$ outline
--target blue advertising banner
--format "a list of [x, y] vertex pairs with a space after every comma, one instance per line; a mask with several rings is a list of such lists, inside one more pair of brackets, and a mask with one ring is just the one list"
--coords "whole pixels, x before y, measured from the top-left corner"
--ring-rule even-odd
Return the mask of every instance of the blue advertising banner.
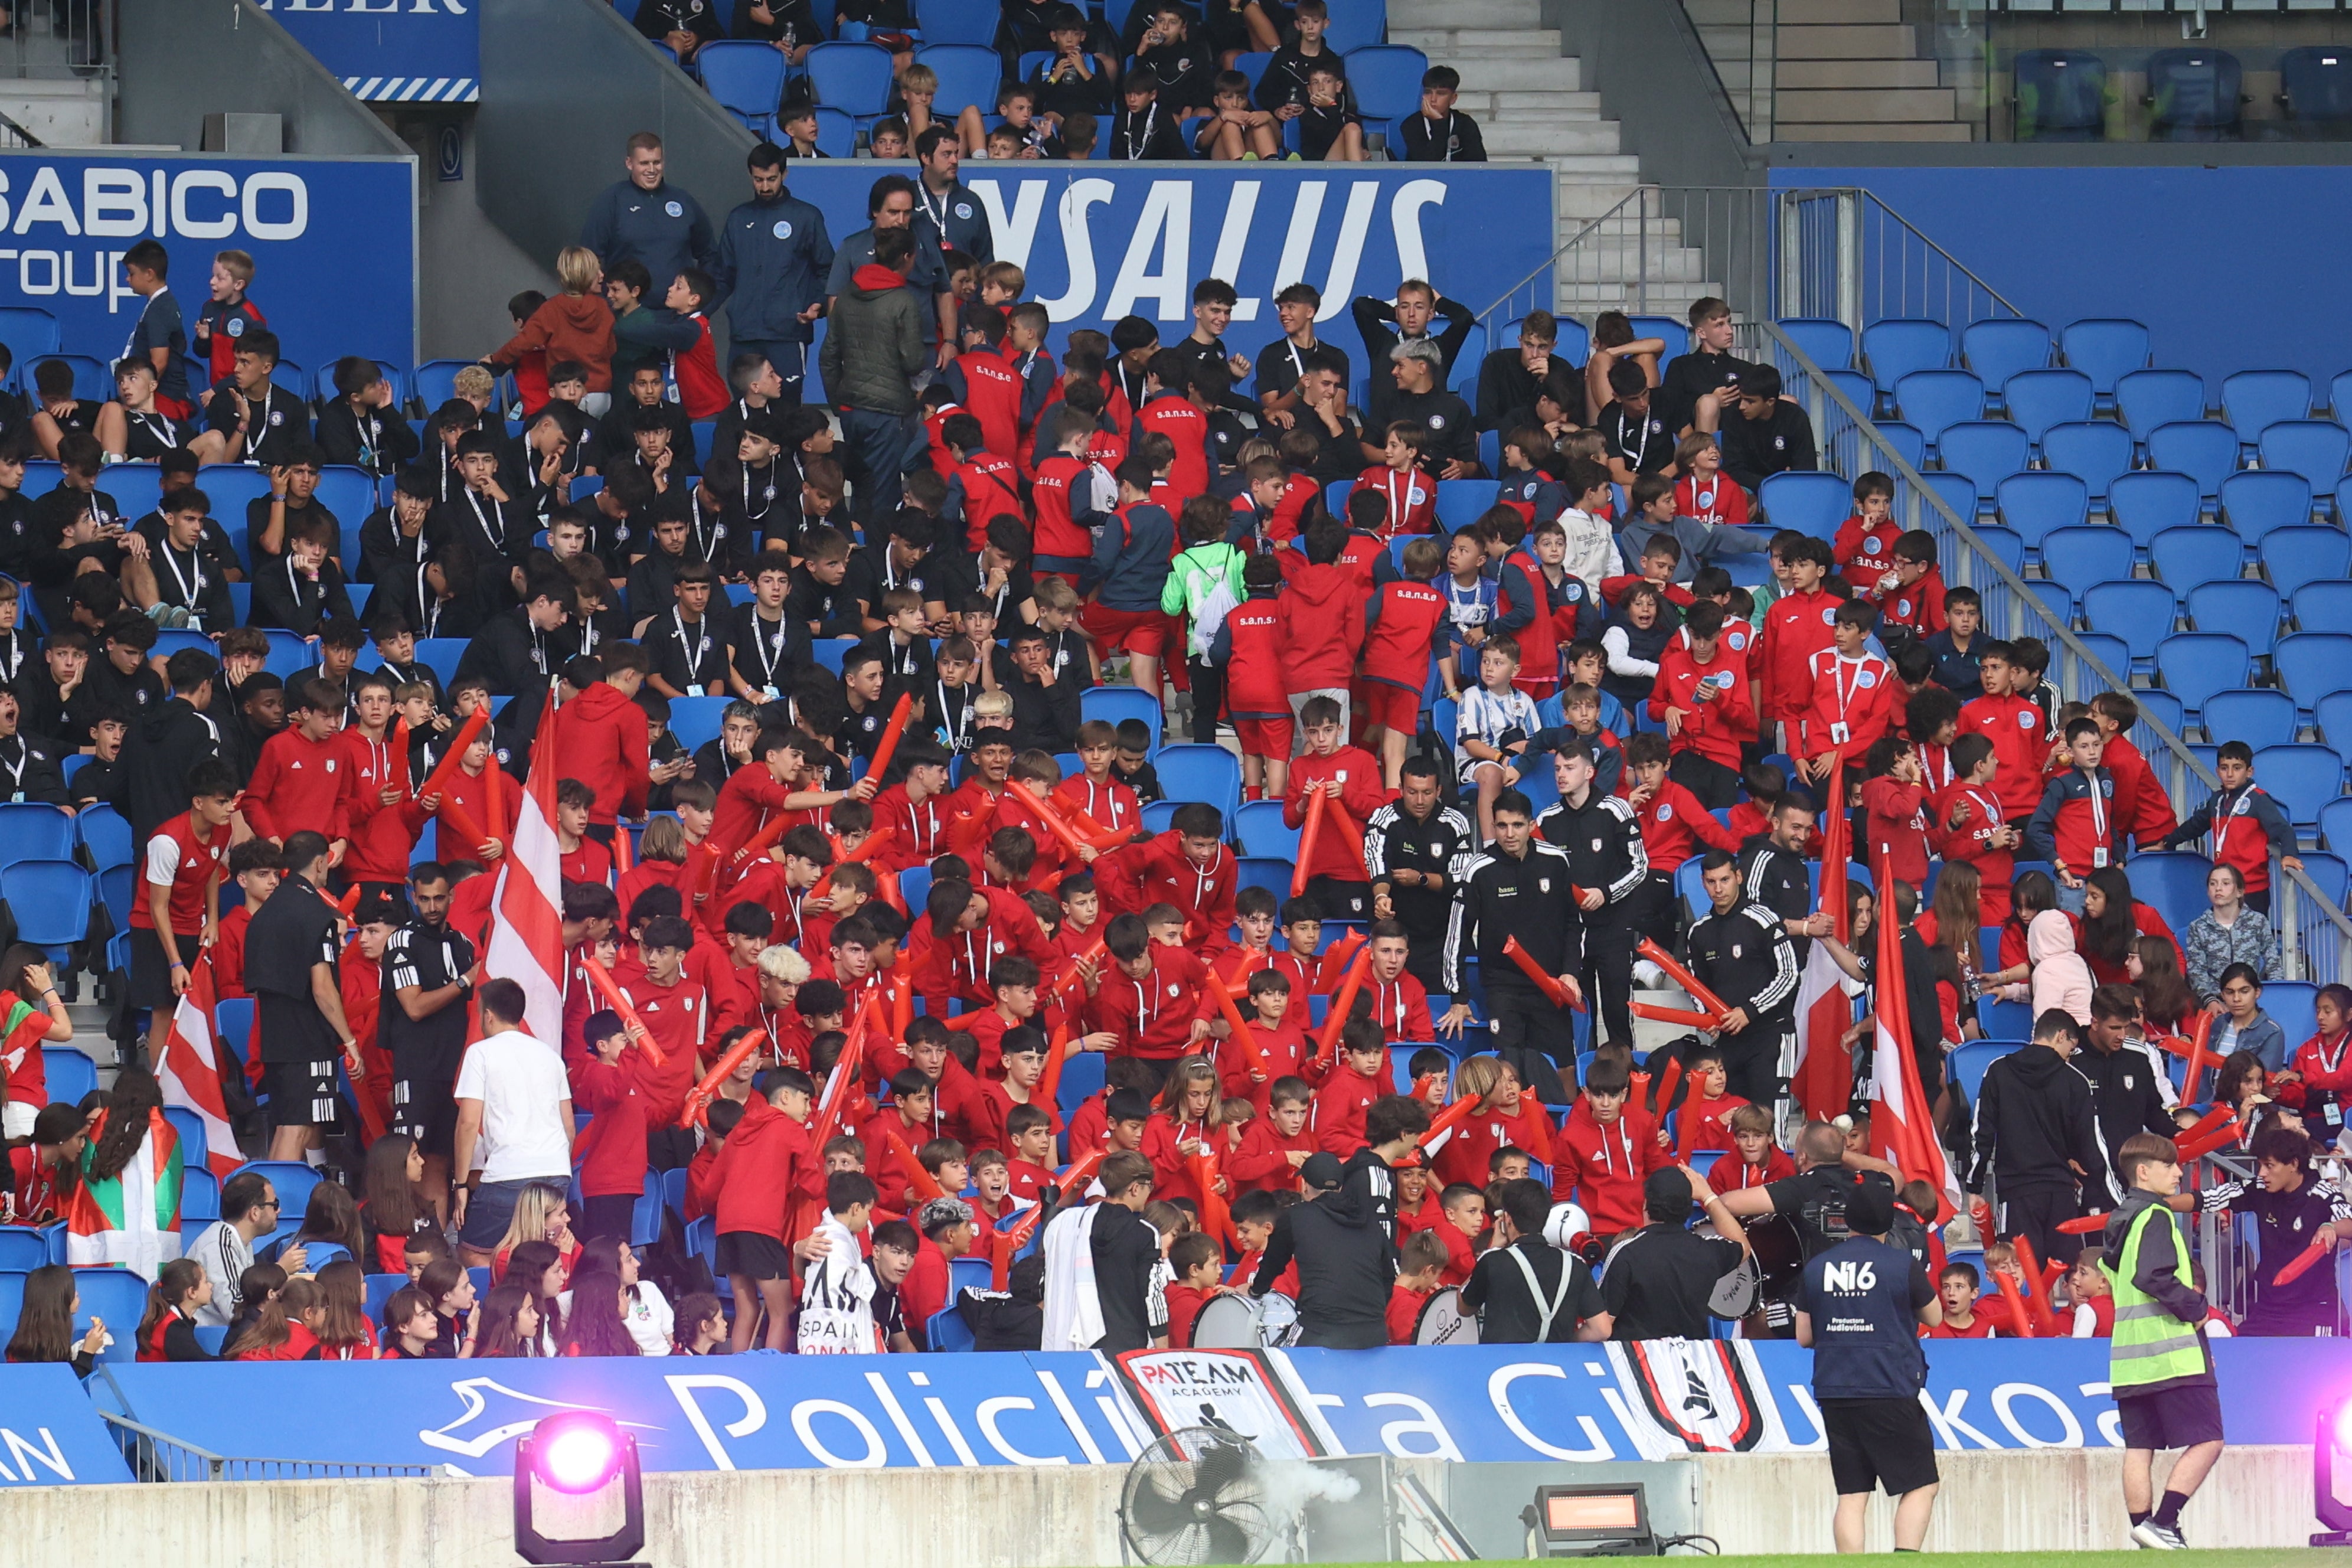
[[68, 1366], [0, 1364], [0, 1489], [31, 1486], [129, 1483], [132, 1479], [118, 1448]]
[[[1233, 284], [1240, 295], [1227, 342], [1249, 356], [1283, 334], [1272, 301], [1279, 289], [1304, 279], [1322, 292], [1321, 321], [1343, 318], [1354, 295], [1391, 298], [1402, 279], [1422, 277], [1474, 310], [1484, 310], [1548, 260], [1552, 249], [1553, 174], [1546, 167], [1202, 163], [1190, 167], [1025, 162], [1015, 165], [966, 163], [962, 178], [990, 222], [995, 257], [1024, 268], [1029, 297], [1052, 313], [1057, 347], [1072, 327], [1103, 327], [1131, 312], [1158, 321], [1169, 341], [1190, 331], [1192, 285], [1213, 276]], [[821, 208], [835, 245], [869, 226], [869, 194], [875, 179], [912, 166], [844, 162], [791, 164], [790, 191]], [[1342, 324], [1333, 338], [1361, 362], [1354, 333]], [[702, 192], [717, 220], [724, 211]]]
[[362, 100], [389, 102], [474, 102], [479, 99], [478, 20], [473, 0], [255, 0]]
[[[119, 1366], [113, 1372], [131, 1413], [146, 1425], [216, 1453], [449, 1466], [468, 1474], [509, 1473], [512, 1440], [541, 1417], [575, 1406], [608, 1411], [636, 1433], [648, 1469], [720, 1469], [1125, 1463], [1160, 1427], [1222, 1421], [1280, 1451], [1433, 1456], [1467, 1462], [1637, 1460], [1696, 1450], [1808, 1451], [1823, 1446], [1810, 1391], [1811, 1354], [1788, 1342], [1408, 1349], [1353, 1352], [1302, 1350], [1250, 1358], [1178, 1351], [1113, 1363], [1090, 1354], [828, 1357]], [[2002, 1449], [2120, 1446], [2103, 1342], [1934, 1342], [1927, 1401], [1942, 1447]], [[2319, 1409], [2352, 1390], [2352, 1344], [2223, 1340], [2214, 1344], [2231, 1441], [2307, 1444]], [[10, 1400], [8, 1417], [59, 1430], [81, 1396], [68, 1384], [34, 1405]]]
[[110, 364], [121, 356], [145, 302], [127, 287], [120, 257], [142, 238], [162, 241], [173, 258], [168, 283], [185, 321], [194, 322], [207, 300], [212, 258], [225, 248], [249, 252], [257, 268], [250, 295], [291, 362], [310, 369], [345, 354], [366, 354], [409, 365], [416, 358], [417, 259], [414, 162], [398, 158], [239, 158], [99, 152], [0, 152], [0, 307], [44, 310], [59, 323], [56, 344], [8, 343], [21, 367], [36, 350], [88, 355]]

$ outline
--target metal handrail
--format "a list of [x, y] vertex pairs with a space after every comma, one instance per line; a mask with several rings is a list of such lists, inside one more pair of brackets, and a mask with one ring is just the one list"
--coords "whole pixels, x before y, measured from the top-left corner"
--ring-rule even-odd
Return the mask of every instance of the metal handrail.
[[157, 1482], [343, 1479], [426, 1479], [440, 1473], [440, 1467], [426, 1465], [287, 1459], [219, 1455], [102, 1407], [96, 1412], [111, 1430], [136, 1479]]
[[[1918, 527], [1923, 510], [1942, 525], [1940, 531], [1964, 546], [1969, 553], [1950, 562], [1958, 584], [1973, 586], [1979, 574], [1999, 582], [2015, 614], [2027, 618], [2074, 663], [2076, 681], [2060, 683], [2080, 690], [2085, 675], [2115, 691], [2129, 692], [2129, 679], [2110, 668], [2067, 627], [2050, 616], [2028, 583], [1990, 550], [1969, 521], [1962, 520], [1841, 389], [1769, 319], [1760, 319], [1745, 325], [1769, 343], [1793, 391], [1800, 381], [1814, 404], [1808, 410], [1818, 433], [1826, 429], [1825, 409], [1834, 408], [1872, 451], [1874, 464], [1898, 479], [1897, 506], [1911, 505], [1906, 526]], [[2279, 865], [2274, 869], [2274, 884], [2288, 890], [2278, 924], [2287, 966], [2301, 978], [2336, 978], [2352, 971], [2352, 921], [2332, 904], [2305, 873]], [[2173, 765], [2168, 789], [2177, 809], [2187, 805], [2184, 774], [2212, 793], [2221, 783], [2170, 728], [2144, 710], [2139, 721], [2168, 752]], [[2310, 973], [2313, 955], [2304, 950], [2301, 903], [2320, 913], [2335, 935], [2335, 963]]]
[[[1506, 309], [1529, 286], [1548, 273], [1555, 274], [1559, 260], [1612, 221], [1619, 221], [1627, 207], [1643, 203], [1649, 187], [1638, 186], [1601, 216], [1587, 221], [1571, 238], [1559, 245], [1548, 258], [1506, 289], [1503, 294], [1477, 313], [1479, 322], [1487, 327], [1490, 346], [1493, 342], [1492, 318]], [[1545, 308], [1549, 309], [1552, 301], [1545, 300]]]
[[[2013, 315], [2022, 319], [2027, 314], [2005, 296], [1881, 198], [1865, 187], [1853, 187], [1853, 192], [1903, 227], [1918, 243], [1932, 251], [1950, 268], [1963, 276]], [[1797, 194], [1807, 195], [1831, 194], [1823, 191], [1807, 191]]]

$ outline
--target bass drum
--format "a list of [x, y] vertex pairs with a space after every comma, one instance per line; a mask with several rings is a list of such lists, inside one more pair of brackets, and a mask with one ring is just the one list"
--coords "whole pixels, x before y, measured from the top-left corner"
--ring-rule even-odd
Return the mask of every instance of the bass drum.
[[1262, 1348], [1286, 1348], [1296, 1344], [1299, 1340], [1300, 1327], [1296, 1300], [1286, 1295], [1274, 1291], [1260, 1300], [1258, 1316], [1259, 1343]]
[[1802, 1237], [1794, 1221], [1782, 1215], [1769, 1214], [1748, 1220], [1746, 1229], [1760, 1279], [1760, 1293], [1766, 1300], [1783, 1301], [1792, 1300], [1801, 1281], [1805, 1259]]
[[1458, 1288], [1449, 1287], [1435, 1291], [1423, 1308], [1416, 1321], [1414, 1342], [1419, 1345], [1474, 1345], [1479, 1342], [1476, 1319], [1462, 1310]]
[[1277, 1292], [1257, 1299], [1239, 1292], [1217, 1295], [1205, 1305], [1194, 1321], [1191, 1349], [1246, 1350], [1289, 1347], [1297, 1342], [1300, 1330], [1295, 1300]]

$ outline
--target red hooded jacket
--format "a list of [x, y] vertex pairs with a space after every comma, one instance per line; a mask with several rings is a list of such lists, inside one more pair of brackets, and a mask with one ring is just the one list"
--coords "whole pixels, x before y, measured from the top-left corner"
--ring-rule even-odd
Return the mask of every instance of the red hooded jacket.
[[612, 686], [601, 682], [580, 693], [553, 716], [554, 764], [560, 777], [578, 780], [594, 791], [590, 822], [611, 826], [620, 816], [641, 816], [645, 814], [650, 761], [646, 721], [643, 710]]

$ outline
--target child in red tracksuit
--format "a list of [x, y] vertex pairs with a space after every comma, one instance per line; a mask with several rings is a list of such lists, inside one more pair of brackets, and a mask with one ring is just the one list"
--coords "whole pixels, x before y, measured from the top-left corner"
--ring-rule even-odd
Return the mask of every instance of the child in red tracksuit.
[[1449, 1134], [1431, 1157], [1432, 1177], [1442, 1188], [1463, 1185], [1484, 1189], [1492, 1155], [1502, 1148], [1516, 1147], [1549, 1163], [1554, 1147], [1552, 1126], [1537, 1098], [1525, 1092], [1514, 1068], [1498, 1058], [1482, 1054], [1465, 1060], [1455, 1074], [1455, 1097], [1478, 1100], [1472, 1113]]
[[1300, 1026], [1307, 1010], [1287, 973], [1266, 968], [1250, 975], [1246, 1000], [1241, 1007], [1263, 1063], [1264, 1081], [1255, 1080], [1249, 1057], [1236, 1038], [1215, 1041], [1214, 1058], [1225, 1097], [1250, 1100], [1261, 1123], [1269, 1119], [1273, 1087], [1287, 1078], [1313, 1082], [1324, 1076], [1312, 1066], [1315, 1047]]
[[771, 1073], [768, 1094], [749, 1099], [713, 1173], [719, 1269], [727, 1275], [736, 1304], [734, 1343], [738, 1352], [750, 1349], [751, 1331], [764, 1306], [768, 1318], [765, 1348], [781, 1351], [790, 1342], [793, 1268], [785, 1241], [793, 1213], [811, 1199], [822, 1203], [825, 1190], [824, 1167], [810, 1146], [803, 1123], [814, 1107], [814, 1081], [795, 1068], [779, 1068]]
[[1286, 786], [1294, 738], [1293, 717], [1283, 665], [1284, 624], [1279, 599], [1283, 570], [1274, 555], [1254, 555], [1244, 564], [1243, 580], [1246, 598], [1226, 615], [1213, 638], [1208, 662], [1224, 670], [1226, 702], [1242, 752], [1244, 800], [1280, 797]]
[[1345, 731], [1345, 710], [1365, 633], [1365, 605], [1371, 587], [1339, 563], [1332, 546], [1346, 540], [1324, 526], [1309, 530], [1306, 563], [1293, 567], [1276, 601], [1282, 630], [1281, 654], [1286, 693], [1291, 698], [1327, 694], [1340, 703]]
[[2020, 824], [2035, 811], [2043, 795], [2043, 769], [2047, 755], [2047, 716], [2039, 706], [2013, 689], [2023, 670], [2011, 662], [2009, 644], [1988, 640], [1980, 648], [1980, 679], [1985, 695], [1964, 704], [1958, 728], [1960, 735], [1981, 734], [1991, 742], [1997, 764], [1992, 782], [2007, 820]]
[[1817, 540], [1794, 540], [1775, 552], [1789, 589], [1769, 605], [1750, 661], [1761, 740], [1769, 751], [1773, 746], [1777, 726], [1788, 726], [1791, 736], [1811, 697], [1811, 660], [1816, 652], [1834, 646], [1833, 616], [1840, 602], [1821, 587], [1830, 565], [1829, 547]]
[[1885, 735], [1873, 744], [1864, 764], [1869, 775], [1861, 785], [1862, 801], [1867, 811], [1867, 847], [1874, 863], [1879, 846], [1889, 847], [1891, 874], [1917, 889], [1925, 888], [1929, 867], [1929, 827], [1927, 808], [1930, 795], [1922, 780], [1922, 767], [1916, 747], [1897, 735]]
[[1057, 448], [1037, 464], [1031, 495], [1035, 507], [1032, 573], [1061, 574], [1075, 583], [1091, 558], [1093, 537], [1086, 520], [1100, 516], [1094, 505], [1097, 486], [1108, 489], [1097, 478], [1089, 452], [1093, 419], [1074, 410], [1040, 422], [1042, 426], [1055, 426]]
[[586, 1201], [583, 1233], [589, 1235], [625, 1235], [648, 1168], [645, 1103], [632, 1074], [619, 1063], [630, 1042], [617, 1015], [607, 1011], [592, 1016], [583, 1032], [583, 1049], [573, 1052], [568, 1064], [574, 1108], [593, 1117], [575, 1152], [578, 1188]]
[[1737, 853], [1741, 841], [1689, 791], [1668, 776], [1669, 753], [1667, 738], [1653, 731], [1633, 735], [1626, 742], [1628, 802], [1634, 806], [1646, 857], [1655, 873], [1669, 876], [1702, 847]]
[[973, 312], [968, 330], [980, 333], [983, 345], [965, 348], [950, 364], [941, 378], [949, 393], [982, 426], [985, 450], [1011, 457], [1020, 451], [1024, 407], [1028, 390], [1028, 381], [1001, 351], [1005, 328], [1003, 317], [991, 311]]
[[1418, 731], [1422, 700], [1434, 662], [1445, 656], [1451, 626], [1447, 597], [1433, 583], [1444, 566], [1444, 550], [1434, 539], [1410, 540], [1402, 552], [1403, 578], [1382, 584], [1368, 607], [1360, 677], [1356, 689], [1363, 742], [1381, 756], [1386, 790], [1398, 791], [1409, 741]]
[[940, 434], [953, 466], [950, 478], [950, 494], [943, 514], [950, 522], [961, 521], [964, 525], [967, 548], [976, 554], [986, 546], [988, 525], [998, 516], [1026, 517], [1019, 497], [1017, 475], [1010, 459], [989, 449], [980, 420], [966, 412], [950, 416], [941, 424]]
[[1402, 1237], [1400, 1245], [1401, 1265], [1385, 1314], [1390, 1345], [1415, 1344], [1419, 1319], [1431, 1296], [1438, 1289], [1444, 1267], [1444, 1247], [1435, 1237], [1423, 1231]]
[[348, 837], [346, 792], [353, 774], [341, 765], [344, 748], [338, 736], [343, 710], [339, 694], [331, 708], [312, 708], [307, 698], [312, 683], [299, 683], [288, 726], [262, 746], [253, 776], [241, 799], [247, 821], [256, 834], [280, 844], [296, 831], [310, 830], [323, 833], [333, 844]]
[[1186, 1199], [1199, 1205], [1203, 1196], [1191, 1163], [1195, 1152], [1214, 1156], [1220, 1146], [1221, 1096], [1214, 1069], [1196, 1058], [1181, 1063], [1170, 1074], [1144, 1131], [1141, 1152], [1152, 1164], [1155, 1178], [1154, 1197], [1164, 1200]]
[[1552, 1193], [1556, 1201], [1574, 1199], [1585, 1207], [1594, 1237], [1603, 1242], [1645, 1223], [1643, 1189], [1649, 1173], [1671, 1163], [1670, 1155], [1657, 1143], [1655, 1123], [1648, 1114], [1630, 1103], [1630, 1070], [1621, 1059], [1605, 1056], [1592, 1064], [1585, 1088], [1554, 1144]]
[[1141, 917], [1129, 912], [1113, 918], [1105, 928], [1104, 940], [1110, 960], [1089, 984], [1094, 1031], [1116, 1035], [1120, 1043], [1111, 1047], [1113, 1054], [1160, 1061], [1171, 1060], [1208, 1038], [1208, 1019], [1222, 1016], [1206, 989], [1207, 967], [1192, 950], [1151, 942]]
[[1979, 924], [1999, 926], [2010, 917], [2014, 848], [2021, 842], [2022, 833], [2004, 819], [2001, 799], [1992, 784], [1997, 763], [1990, 740], [1981, 733], [1957, 738], [1948, 754], [1958, 778], [1935, 795], [1928, 816], [1929, 847], [1948, 862], [1971, 864], [1980, 875]]
[[1946, 629], [1945, 600], [1946, 589], [1937, 563], [1934, 536], [1924, 531], [1915, 530], [1903, 533], [1895, 542], [1888, 570], [1858, 595], [1880, 605], [1882, 639], [1906, 634], [1914, 638], [1924, 638]]
[[1297, 1170], [1319, 1146], [1318, 1137], [1309, 1125], [1314, 1092], [1305, 1078], [1287, 1076], [1273, 1079], [1267, 1087], [1267, 1109], [1249, 1123], [1239, 1145], [1223, 1162], [1223, 1173], [1236, 1194], [1253, 1191], [1289, 1191], [1297, 1188]]
[[1736, 796], [1743, 746], [1757, 740], [1756, 719], [1746, 658], [1748, 637], [1745, 623], [1727, 616], [1721, 606], [1710, 600], [1695, 604], [1660, 656], [1654, 692], [1647, 703], [1650, 716], [1669, 725], [1671, 761], [1690, 777], [1708, 784], [1707, 801], [1728, 805]]
[[[1097, 827], [1129, 836], [1140, 828], [1140, 804], [1134, 789], [1115, 778], [1111, 768], [1118, 752], [1117, 726], [1103, 721], [1082, 721], [1075, 736], [1082, 770], [1063, 780], [1053, 792], [1053, 798], [1066, 814], [1077, 813]], [[1074, 821], [1072, 825], [1083, 835], [1089, 831], [1085, 824]]]
[[1373, 813], [1387, 801], [1381, 765], [1369, 752], [1349, 743], [1341, 704], [1321, 694], [1308, 700], [1301, 710], [1307, 749], [1290, 766], [1284, 796], [1286, 824], [1296, 828], [1305, 825], [1310, 795], [1320, 792], [1325, 797], [1322, 819], [1306, 865], [1307, 891], [1327, 917], [1353, 921], [1370, 918], [1370, 876], [1361, 854], [1362, 831]]
[[1864, 651], [1876, 612], [1867, 602], [1847, 601], [1833, 613], [1833, 647], [1814, 652], [1808, 664], [1811, 695], [1799, 722], [1794, 753], [1801, 774], [1817, 783], [1827, 779], [1839, 757], [1851, 771], [1864, 759], [1872, 744], [1892, 729], [1898, 715], [1893, 697], [1900, 689], [1888, 662]]
[[1338, 1058], [1316, 1097], [1314, 1114], [1317, 1139], [1322, 1150], [1346, 1161], [1365, 1146], [1365, 1115], [1373, 1100], [1394, 1091], [1386, 1045], [1376, 1024], [1359, 1018], [1343, 1027]]
[[1353, 498], [1360, 493], [1380, 497], [1385, 513], [1378, 530], [1383, 541], [1401, 535], [1426, 535], [1435, 531], [1436, 482], [1418, 466], [1427, 434], [1418, 423], [1403, 422], [1391, 424], [1384, 435], [1383, 462], [1363, 470], [1349, 493], [1349, 515], [1354, 516]]
[[1726, 1092], [1727, 1078], [1720, 1049], [1703, 1046], [1688, 1054], [1686, 1083], [1690, 1086], [1676, 1111], [1675, 1142], [1680, 1155], [1706, 1151], [1733, 1152], [1736, 1146], [1729, 1118], [1750, 1101]]
[[698, 269], [688, 269], [667, 285], [667, 303], [681, 321], [693, 322], [698, 333], [695, 342], [684, 351], [674, 351], [670, 357], [670, 378], [677, 389], [678, 399], [691, 420], [715, 419], [732, 401], [732, 389], [717, 366], [713, 332], [703, 310], [709, 295], [714, 291], [711, 279]]
[[2105, 741], [2095, 721], [2082, 717], [2066, 725], [2065, 738], [2070, 767], [2049, 781], [2036, 811], [2024, 830], [2028, 849], [2034, 858], [2050, 861], [2063, 889], [2079, 889], [2095, 870], [2120, 865], [2126, 826], [2116, 813], [2114, 779], [2099, 763]]
[[1874, 471], [1863, 474], [1853, 484], [1855, 513], [1840, 525], [1831, 547], [1836, 566], [1859, 593], [1874, 588], [1887, 568], [1903, 529], [1892, 517], [1893, 481], [1887, 475]]
[[[1132, 913], [1159, 901], [1172, 904], [1186, 917], [1185, 938], [1189, 950], [1211, 963], [1230, 945], [1238, 872], [1236, 857], [1222, 840], [1223, 813], [1206, 803], [1190, 802], [1177, 808], [1170, 830], [1143, 844], [1131, 846], [1095, 862], [1097, 879], [1104, 891], [1106, 904]], [[1116, 860], [1121, 864], [1113, 869], [1127, 882], [1122, 890], [1131, 901], [1113, 905], [1113, 881], [1105, 866]]]

